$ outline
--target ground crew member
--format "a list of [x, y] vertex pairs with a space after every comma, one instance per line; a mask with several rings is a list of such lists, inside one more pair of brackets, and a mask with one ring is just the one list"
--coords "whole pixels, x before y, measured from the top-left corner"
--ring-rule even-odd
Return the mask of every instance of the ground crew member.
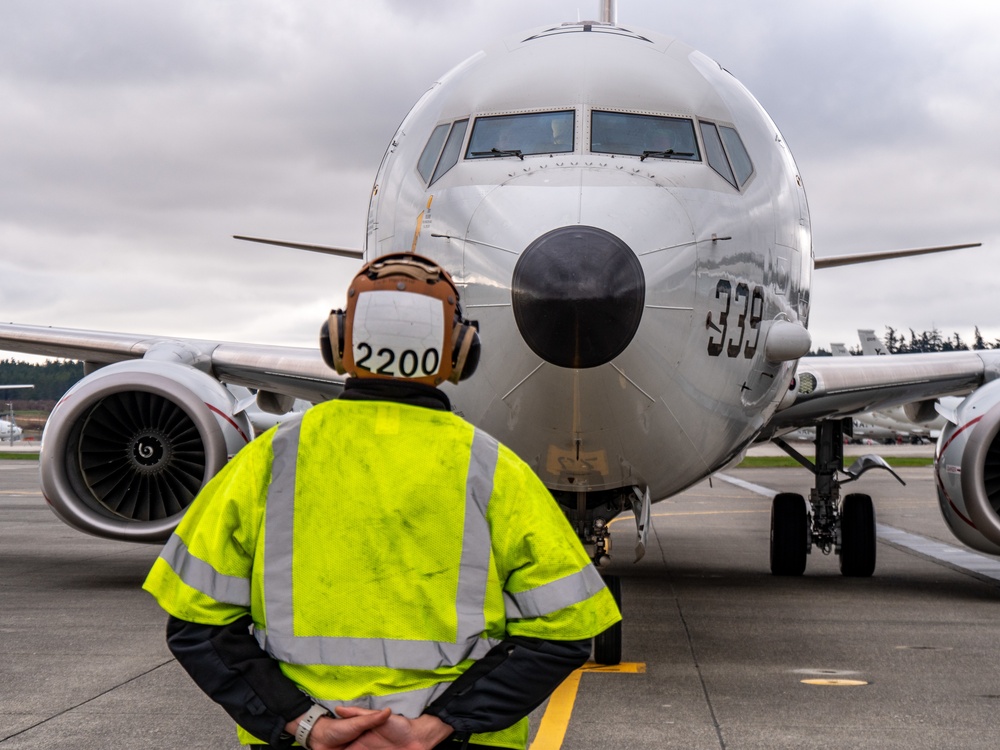
[[615, 603], [556, 503], [528, 466], [504, 446], [452, 413], [448, 397], [436, 386], [472, 375], [480, 353], [476, 327], [462, 318], [457, 290], [449, 275], [429, 259], [398, 253], [367, 263], [351, 283], [346, 311], [333, 311], [320, 337], [325, 360], [348, 378], [342, 395], [270, 430], [244, 448], [199, 494], [153, 567], [144, 586], [168, 613], [168, 646], [199, 686], [237, 721], [241, 742], [259, 747], [290, 747], [293, 740], [314, 750], [392, 748], [525, 748], [528, 716], [590, 654], [590, 639], [621, 619]]

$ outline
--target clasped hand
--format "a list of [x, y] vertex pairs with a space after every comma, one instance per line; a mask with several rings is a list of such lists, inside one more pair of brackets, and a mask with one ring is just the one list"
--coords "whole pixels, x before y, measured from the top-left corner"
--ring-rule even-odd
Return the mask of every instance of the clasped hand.
[[409, 719], [401, 715], [391, 713], [389, 709], [379, 711], [347, 706], [336, 709], [340, 719], [323, 718], [318, 721], [310, 734], [308, 743], [311, 750], [430, 750], [451, 734], [452, 728], [432, 715], [423, 715], [415, 719]]

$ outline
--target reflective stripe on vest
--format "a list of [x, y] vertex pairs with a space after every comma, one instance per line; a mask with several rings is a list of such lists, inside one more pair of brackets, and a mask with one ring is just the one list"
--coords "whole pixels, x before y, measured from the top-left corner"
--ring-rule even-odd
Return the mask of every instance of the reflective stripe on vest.
[[424, 709], [451, 686], [451, 682], [445, 681], [426, 688], [375, 696], [364, 696], [351, 700], [324, 700], [313, 697], [312, 700], [323, 705], [332, 712], [339, 706], [350, 706], [376, 710], [380, 710], [388, 707], [394, 712], [411, 718], [415, 718], [423, 713]]
[[514, 594], [508, 593], [504, 594], [507, 619], [515, 619], [541, 617], [586, 600], [604, 588], [605, 584], [601, 576], [592, 564], [575, 573], [535, 588]]
[[482, 658], [498, 641], [485, 639], [485, 604], [491, 548], [491, 540], [486, 514], [492, 490], [499, 448], [495, 440], [479, 429], [474, 432], [466, 484], [466, 504], [456, 605], [457, 623], [456, 642], [294, 635], [292, 564], [296, 466], [302, 417], [280, 423], [272, 442], [273, 455], [272, 476], [267, 499], [264, 563], [264, 594], [267, 629], [255, 628], [256, 639], [270, 655], [283, 662], [310, 665], [386, 667], [396, 669], [431, 670], [458, 664], [464, 660]]
[[221, 603], [249, 607], [251, 602], [249, 579], [221, 574], [210, 565], [192, 554], [185, 543], [178, 535], [171, 536], [160, 555], [179, 578], [188, 586], [204, 594]]

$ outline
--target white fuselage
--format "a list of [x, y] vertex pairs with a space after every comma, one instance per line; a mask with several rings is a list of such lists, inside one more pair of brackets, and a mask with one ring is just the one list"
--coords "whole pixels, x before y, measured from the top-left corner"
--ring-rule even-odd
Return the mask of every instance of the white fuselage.
[[[673, 494], [726, 464], [756, 436], [789, 387], [795, 362], [768, 362], [763, 347], [773, 321], [807, 322], [812, 256], [808, 208], [796, 166], [774, 123], [744, 87], [712, 60], [671, 38], [608, 26], [573, 24], [525, 34], [469, 59], [442, 79], [415, 105], [395, 136], [378, 175], [370, 210], [366, 254], [370, 258], [392, 251], [412, 251], [436, 259], [451, 271], [460, 288], [466, 316], [480, 323], [483, 351], [479, 372], [449, 392], [457, 411], [517, 451], [554, 491], [588, 491], [647, 486], [654, 500]], [[644, 288], [639, 325], [623, 350], [606, 363], [581, 368], [553, 365], [526, 344], [512, 306], [512, 278], [524, 250], [549, 231], [578, 226], [595, 227], [620, 239], [639, 261]], [[572, 111], [572, 144], [554, 152], [470, 157], [470, 135], [480, 117]], [[689, 119], [698, 138], [684, 157], [595, 152], [594, 112]], [[752, 174], [736, 187], [710, 165], [706, 130], [736, 130], [752, 163]], [[468, 120], [455, 164], [435, 180], [418, 161], [437, 127]], [[565, 294], [571, 297], [580, 280], [567, 278]], [[587, 336], [587, 331], [566, 331], [566, 337]]]
[[7, 420], [0, 419], [0, 441], [20, 440], [22, 436], [22, 429], [14, 424]]

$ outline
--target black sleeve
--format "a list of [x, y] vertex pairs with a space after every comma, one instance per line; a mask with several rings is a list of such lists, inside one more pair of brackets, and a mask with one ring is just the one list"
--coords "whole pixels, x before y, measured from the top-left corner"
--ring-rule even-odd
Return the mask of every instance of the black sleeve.
[[246, 616], [227, 626], [208, 626], [185, 621], [170, 616], [167, 625], [167, 644], [176, 659], [203, 691], [223, 708], [240, 726], [276, 748], [292, 747], [292, 738], [284, 734], [284, 726], [290, 721], [308, 710], [313, 702], [280, 669], [280, 665], [261, 649], [252, 633], [252, 619]]
[[551, 641], [522, 637], [511, 637], [494, 648], [459, 677], [441, 696], [425, 709], [425, 713], [436, 716], [459, 732], [489, 732], [506, 728], [525, 716], [544, 701], [571, 672], [584, 664], [591, 653], [591, 639], [576, 641]]

